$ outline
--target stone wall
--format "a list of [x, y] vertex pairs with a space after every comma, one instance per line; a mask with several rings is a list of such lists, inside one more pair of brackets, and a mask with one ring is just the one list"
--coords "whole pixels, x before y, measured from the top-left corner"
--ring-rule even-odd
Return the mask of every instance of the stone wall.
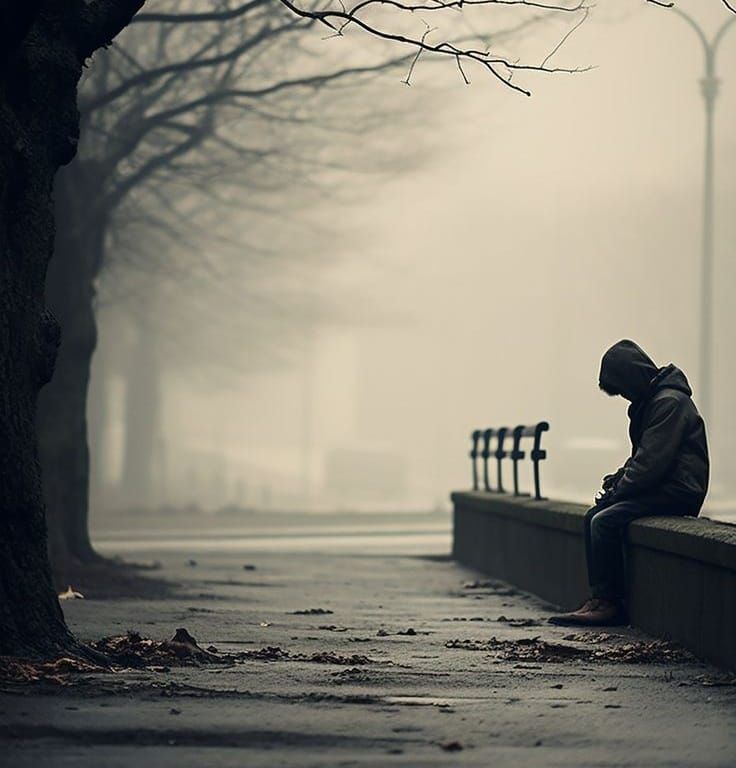
[[[702, 519], [661, 517], [641, 520], [629, 525], [626, 545], [629, 611], [632, 624], [654, 635], [670, 638], [684, 645], [700, 656], [724, 667], [736, 669], [736, 526]], [[556, 501], [537, 501], [500, 494], [477, 492], [452, 493], [454, 508], [453, 556], [460, 562], [492, 576], [503, 579], [535, 594], [564, 609], [574, 608], [588, 596], [583, 537], [584, 506]]]

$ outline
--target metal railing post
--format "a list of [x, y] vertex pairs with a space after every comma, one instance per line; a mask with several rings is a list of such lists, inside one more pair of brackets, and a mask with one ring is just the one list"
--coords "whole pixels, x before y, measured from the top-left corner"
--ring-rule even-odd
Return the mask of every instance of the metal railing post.
[[483, 431], [483, 449], [481, 453], [483, 460], [483, 469], [484, 487], [485, 491], [490, 492], [492, 489], [490, 483], [488, 461], [491, 455], [490, 449], [490, 445], [494, 430], [490, 428]]
[[474, 430], [471, 434], [472, 448], [469, 454], [472, 461], [473, 487], [473, 491], [478, 491], [479, 487], [477, 466], [478, 448], [478, 443], [482, 434], [480, 430]]
[[546, 459], [547, 455], [546, 451], [541, 448], [541, 439], [542, 433], [549, 430], [549, 424], [546, 422], [541, 422], [536, 425], [534, 433], [534, 445], [532, 450], [530, 456], [534, 464], [534, 473], [535, 495], [535, 500], [545, 500], [541, 494], [540, 483], [540, 461]]

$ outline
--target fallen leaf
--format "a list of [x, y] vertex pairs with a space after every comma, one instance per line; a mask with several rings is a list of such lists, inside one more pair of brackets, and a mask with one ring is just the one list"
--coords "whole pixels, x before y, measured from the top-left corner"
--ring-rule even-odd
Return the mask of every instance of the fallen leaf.
[[84, 599], [84, 595], [81, 593], [72, 589], [73, 588], [69, 585], [66, 591], [58, 595], [58, 600], [80, 599]]

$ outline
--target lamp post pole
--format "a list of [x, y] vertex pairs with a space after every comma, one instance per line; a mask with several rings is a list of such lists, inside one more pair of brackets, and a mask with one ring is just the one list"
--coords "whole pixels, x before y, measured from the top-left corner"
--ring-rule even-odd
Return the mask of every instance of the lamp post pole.
[[699, 390], [698, 399], [702, 416], [708, 423], [712, 412], [712, 348], [713, 326], [713, 255], [714, 251], [713, 224], [714, 180], [714, 144], [713, 135], [715, 106], [720, 82], [716, 72], [716, 56], [718, 48], [726, 32], [736, 20], [736, 16], [729, 17], [709, 40], [700, 25], [689, 15], [678, 8], [674, 7], [670, 10], [681, 17], [696, 33], [703, 47], [705, 71], [700, 83], [705, 107], [705, 130], [704, 153], [702, 243], [700, 299]]

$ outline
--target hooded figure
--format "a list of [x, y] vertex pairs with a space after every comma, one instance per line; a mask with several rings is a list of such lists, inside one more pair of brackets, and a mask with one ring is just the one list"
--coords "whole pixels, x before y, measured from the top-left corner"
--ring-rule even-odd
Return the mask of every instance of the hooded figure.
[[692, 392], [682, 371], [671, 364], [659, 369], [639, 345], [624, 339], [613, 346], [603, 355], [599, 377], [600, 388], [611, 395], [621, 395], [631, 402], [628, 412], [630, 422], [631, 456], [617, 472], [604, 478], [603, 489], [596, 497], [596, 504], [586, 514], [584, 520], [584, 537], [588, 575], [592, 597], [577, 611], [550, 617], [554, 624], [594, 626], [626, 623], [626, 580], [624, 554], [624, 534], [629, 523], [640, 518], [656, 515], [698, 515], [707, 491], [709, 474], [709, 461], [704, 423], [691, 398]]
[[704, 423], [691, 398], [692, 391], [683, 372], [672, 364], [659, 369], [647, 354], [633, 341], [622, 340], [611, 347], [602, 358], [599, 379], [600, 388], [612, 395], [620, 395], [631, 402], [628, 412], [630, 421], [629, 432], [632, 449], [631, 456], [624, 465], [609, 481], [610, 493], [606, 495], [606, 504], [629, 498], [652, 494], [671, 498], [681, 508], [699, 511], [707, 492], [709, 476], [709, 458]]

